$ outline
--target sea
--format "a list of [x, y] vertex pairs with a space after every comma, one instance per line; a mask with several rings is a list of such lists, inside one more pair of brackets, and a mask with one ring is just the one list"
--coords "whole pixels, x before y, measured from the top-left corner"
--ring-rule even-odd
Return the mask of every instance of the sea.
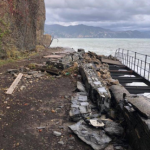
[[150, 55], [150, 39], [136, 39], [114, 38], [57, 38], [59, 39], [54, 39], [52, 43], [51, 47], [68, 47], [72, 48], [76, 50], [80, 48], [86, 49], [85, 50], [86, 52], [91, 51], [96, 53], [99, 55], [115, 55], [115, 51], [119, 48], [125, 49], [126, 50], [130, 50], [145, 54]]

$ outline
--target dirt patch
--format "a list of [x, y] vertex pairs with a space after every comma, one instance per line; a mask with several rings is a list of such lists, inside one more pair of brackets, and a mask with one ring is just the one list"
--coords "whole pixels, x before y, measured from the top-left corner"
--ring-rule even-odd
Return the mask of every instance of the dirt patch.
[[[13, 75], [4, 73], [8, 69], [17, 68], [34, 62], [38, 64], [46, 60], [41, 56], [47, 55], [57, 49], [52, 49], [50, 50], [44, 51], [35, 56], [25, 60], [13, 64], [9, 64], [0, 68], [2, 73], [0, 76], [0, 127], [0, 149], [7, 150], [53, 150], [57, 149], [62, 150], [67, 150], [71, 149], [76, 150], [91, 150], [92, 148], [88, 146], [74, 135], [68, 128], [68, 125], [74, 123], [69, 120], [69, 113], [71, 102], [70, 98], [76, 88], [76, 78], [69, 76], [59, 78], [55, 78], [52, 76], [46, 75], [40, 78], [28, 79], [23, 78], [19, 84], [13, 95], [5, 95], [6, 88], [10, 86], [14, 79]], [[53, 131], [61, 132], [61, 136], [57, 137], [53, 135]], [[44, 129], [37, 129], [37, 127], [44, 127]], [[63, 141], [63, 145], [58, 143], [59, 141]], [[21, 89], [22, 85], [25, 88]]]

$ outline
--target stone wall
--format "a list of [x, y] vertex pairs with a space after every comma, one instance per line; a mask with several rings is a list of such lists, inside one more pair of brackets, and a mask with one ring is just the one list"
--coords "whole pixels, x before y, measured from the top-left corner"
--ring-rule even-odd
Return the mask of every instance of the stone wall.
[[[125, 127], [128, 138], [129, 141], [133, 149], [134, 150], [149, 150], [150, 148], [150, 111], [149, 109], [150, 105], [150, 101], [144, 97], [143, 96], [133, 95], [128, 92], [123, 86], [119, 85], [114, 85], [110, 87], [110, 88], [112, 95], [112, 101], [115, 103], [116, 109], [118, 112], [117, 114], [123, 117], [124, 119]], [[126, 93], [126, 96], [124, 100], [123, 99], [123, 93]], [[119, 107], [116, 106], [121, 106]]]
[[97, 75], [96, 70], [95, 72], [94, 65], [91, 63], [86, 63], [88, 64], [83, 64], [80, 68], [80, 73], [82, 76], [83, 81], [85, 85], [87, 91], [89, 95], [89, 96], [94, 103], [96, 103], [101, 113], [108, 113], [108, 112], [110, 108], [110, 102], [111, 96], [109, 92], [108, 88], [106, 88], [100, 79]]
[[30, 50], [35, 48], [36, 44], [40, 44], [42, 41], [43, 34], [44, 30], [45, 14], [45, 7], [44, 0], [1, 0], [0, 3], [0, 49], [3, 50], [10, 48], [10, 49], [14, 47], [19, 50]]

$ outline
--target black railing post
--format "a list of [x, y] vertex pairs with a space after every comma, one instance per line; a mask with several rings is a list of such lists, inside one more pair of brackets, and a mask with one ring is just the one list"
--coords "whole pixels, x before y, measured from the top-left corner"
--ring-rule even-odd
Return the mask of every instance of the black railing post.
[[139, 65], [139, 60], [138, 58], [137, 70], [137, 74], [139, 69], [139, 67], [138, 69]]
[[140, 70], [140, 74], [141, 76], [142, 66], [142, 61], [141, 59], [141, 65]]
[[134, 71], [135, 69], [136, 57], [137, 52], [135, 52], [134, 64]]
[[124, 64], [124, 49], [122, 49], [122, 60]]
[[129, 50], [127, 50], [127, 66], [129, 64], [130, 66], [129, 60], [128, 56], [129, 58]]
[[150, 77], [150, 62], [149, 64], [149, 68], [148, 77], [148, 81]]
[[145, 61], [144, 74], [144, 78], [145, 76], [146, 68], [147, 56], [146, 54], [145, 56]]
[[116, 49], [115, 56], [117, 59], [117, 55], [118, 49]]

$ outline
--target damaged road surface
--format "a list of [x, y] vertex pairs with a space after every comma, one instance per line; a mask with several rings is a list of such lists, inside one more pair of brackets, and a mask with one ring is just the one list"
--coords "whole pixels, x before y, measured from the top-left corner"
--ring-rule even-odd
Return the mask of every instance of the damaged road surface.
[[[13, 64], [13, 63], [1, 67], [0, 74], [0, 150], [86, 150], [91, 150], [92, 148], [75, 136], [70, 130], [67, 126], [73, 124], [70, 120], [68, 115], [70, 110], [71, 100], [70, 102], [71, 96], [75, 93], [73, 92], [76, 88], [76, 81], [77, 77], [73, 75], [78, 73], [73, 71], [74, 68], [69, 69], [72, 71], [69, 75], [63, 75], [61, 74], [58, 76], [48, 73], [36, 70], [36, 64], [46, 64], [47, 59], [42, 57], [49, 55], [53, 52], [62, 51], [62, 50], [58, 48], [53, 49], [49, 49], [40, 53], [36, 56], [33, 57], [28, 60], [21, 61]], [[10, 86], [14, 81], [19, 73], [24, 73], [22, 78], [11, 95], [4, 94]]]
[[[73, 49], [57, 48], [52, 48], [38, 54], [38, 56], [32, 57], [31, 60], [27, 60], [19, 63], [14, 67], [13, 65], [7, 65], [3, 68], [3, 72], [0, 72], [0, 81], [1, 79], [0, 88], [0, 136], [0, 149], [3, 150], [77, 150], [129, 150], [130, 148], [123, 129], [121, 125], [122, 122], [115, 116], [115, 112], [111, 105], [111, 97], [108, 86], [119, 84], [118, 81], [111, 78], [107, 64], [103, 64], [101, 60], [102, 56], [99, 56], [91, 52], [85, 53], [83, 49], [79, 49], [77, 53]], [[22, 77], [15, 85], [11, 94], [7, 95], [5, 93], [20, 73], [24, 75]]]

